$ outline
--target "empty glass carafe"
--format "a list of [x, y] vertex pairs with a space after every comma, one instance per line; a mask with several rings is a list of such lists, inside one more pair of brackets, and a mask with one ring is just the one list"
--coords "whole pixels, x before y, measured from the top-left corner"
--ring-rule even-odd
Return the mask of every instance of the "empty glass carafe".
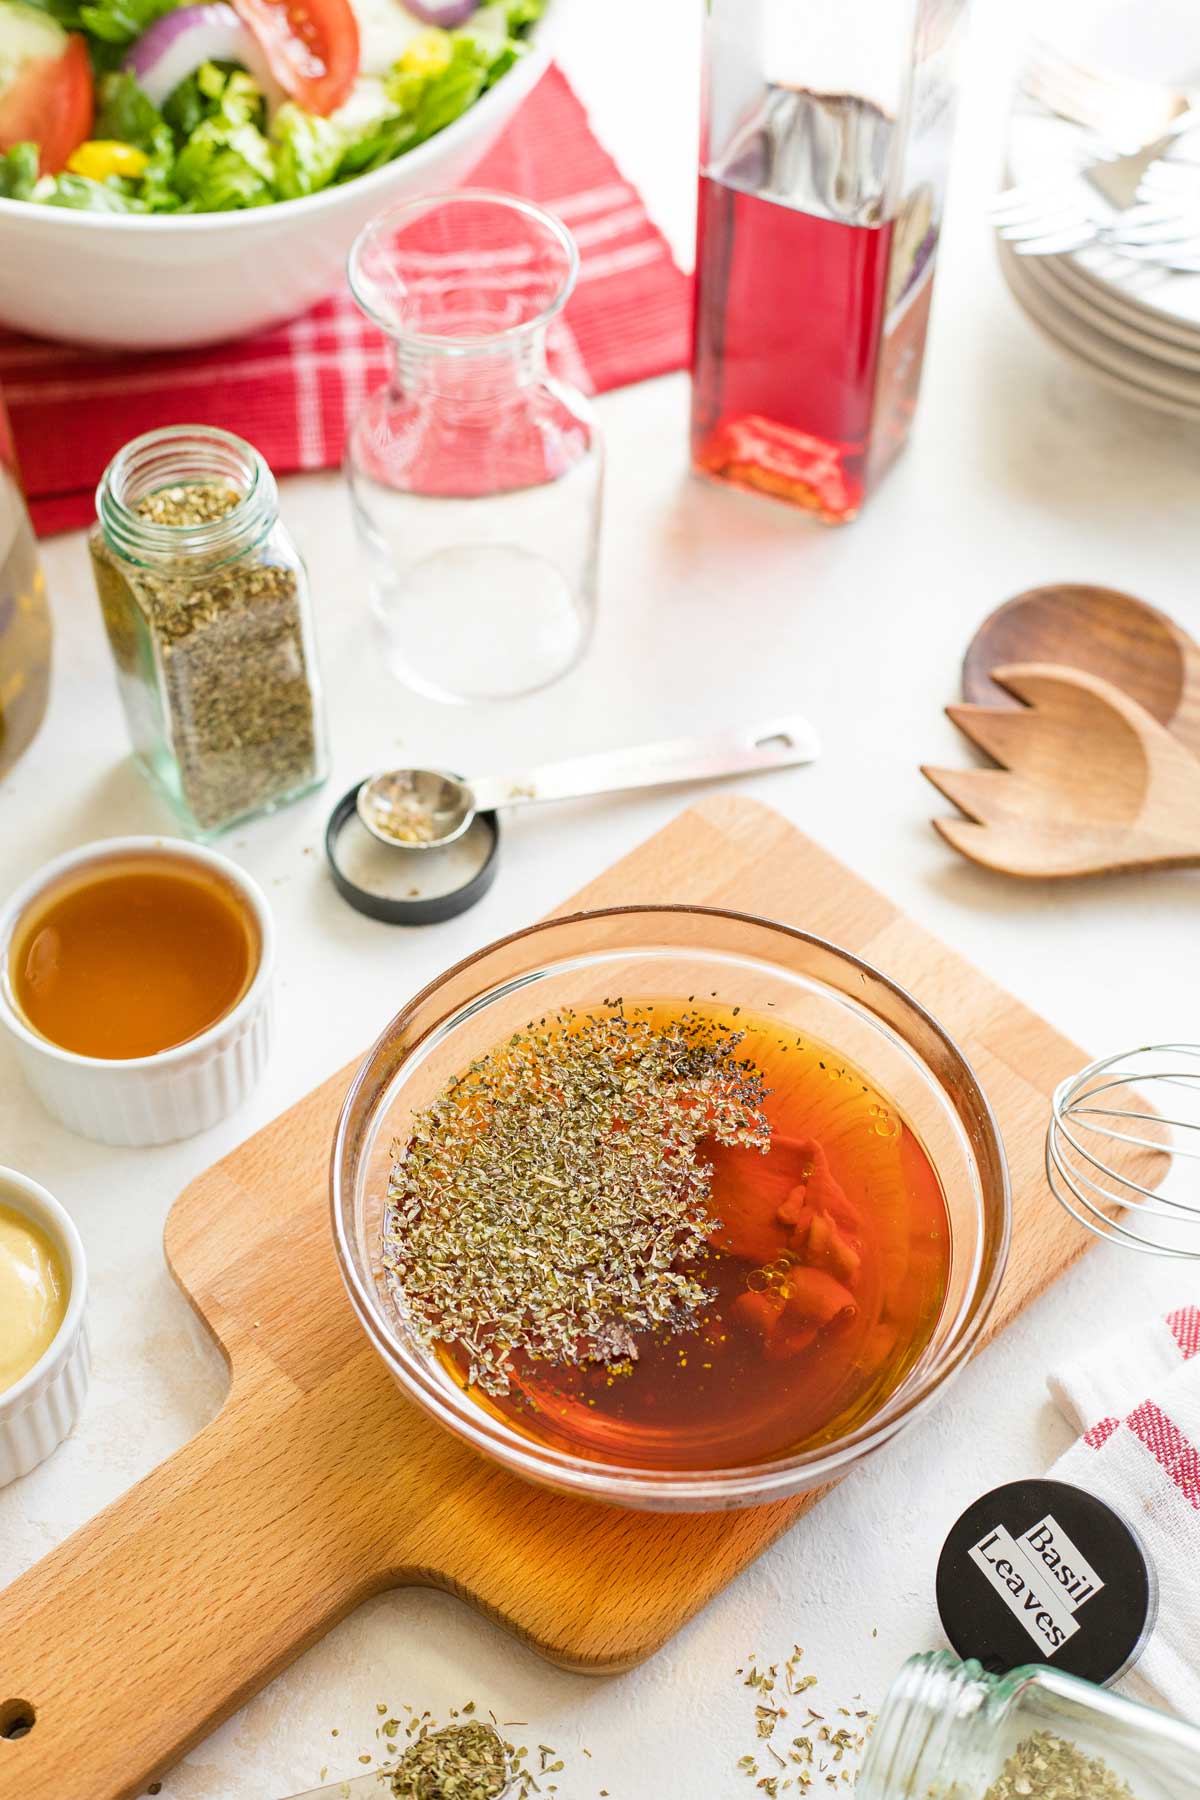
[[393, 338], [394, 362], [390, 381], [367, 400], [348, 436], [347, 471], [359, 533], [369, 565], [371, 601], [391, 670], [411, 687], [440, 700], [463, 702], [514, 696], [547, 685], [574, 664], [587, 645], [594, 614], [603, 453], [588, 401], [547, 367], [547, 333], [570, 297], [579, 263], [574, 241], [557, 219], [514, 197], [470, 190], [401, 206], [381, 216], [359, 236], [350, 257], [350, 280], [358, 305]]

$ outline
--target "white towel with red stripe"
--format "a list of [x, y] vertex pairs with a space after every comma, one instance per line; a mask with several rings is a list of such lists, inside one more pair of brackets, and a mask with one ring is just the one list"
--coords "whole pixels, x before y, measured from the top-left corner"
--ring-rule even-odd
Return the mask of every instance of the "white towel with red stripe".
[[1097, 1494], [1122, 1514], [1140, 1535], [1157, 1571], [1160, 1593], [1158, 1619], [1148, 1645], [1136, 1667], [1131, 1683], [1184, 1717], [1200, 1722], [1200, 1306], [1188, 1305], [1117, 1335], [1085, 1360], [1050, 1375], [1048, 1386], [1061, 1411], [1084, 1434], [1053, 1468], [1052, 1476]]

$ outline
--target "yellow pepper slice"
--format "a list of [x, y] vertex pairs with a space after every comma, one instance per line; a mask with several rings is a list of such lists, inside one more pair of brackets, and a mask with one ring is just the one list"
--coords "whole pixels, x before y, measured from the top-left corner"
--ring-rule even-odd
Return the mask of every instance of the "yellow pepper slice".
[[136, 146], [116, 140], [90, 140], [78, 145], [67, 160], [66, 168], [71, 172], [100, 182], [111, 176], [137, 178], [143, 173], [149, 161], [147, 154]]
[[410, 41], [399, 60], [398, 66], [403, 73], [424, 77], [439, 73], [449, 65], [453, 51], [452, 40], [446, 31], [434, 27], [420, 33]]

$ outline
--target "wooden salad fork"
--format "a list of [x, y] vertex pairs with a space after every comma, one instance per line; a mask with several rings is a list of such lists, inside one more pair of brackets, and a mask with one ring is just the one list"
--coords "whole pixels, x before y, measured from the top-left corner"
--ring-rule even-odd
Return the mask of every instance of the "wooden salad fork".
[[1102, 679], [1078, 669], [1044, 663], [1008, 664], [992, 671], [992, 679], [1024, 704], [1014, 709], [955, 703], [945, 710], [958, 729], [1001, 766], [958, 770], [923, 767], [927, 779], [966, 816], [933, 820], [936, 830], [959, 852], [983, 866], [1024, 878], [1061, 878], [1148, 867], [1200, 865], [1200, 760], [1136, 701]]

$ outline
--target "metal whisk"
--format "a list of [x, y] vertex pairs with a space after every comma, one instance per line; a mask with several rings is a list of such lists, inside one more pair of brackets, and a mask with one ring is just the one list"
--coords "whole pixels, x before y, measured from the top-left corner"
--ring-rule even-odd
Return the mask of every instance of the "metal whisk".
[[[1163, 1163], [1180, 1158], [1200, 1159], [1200, 1044], [1161, 1044], [1145, 1046], [1094, 1061], [1078, 1074], [1061, 1082], [1054, 1093], [1046, 1144], [1046, 1174], [1056, 1199], [1081, 1225], [1103, 1239], [1146, 1254], [1200, 1261], [1200, 1183], [1181, 1198], [1158, 1192], [1157, 1178], [1164, 1174]], [[1165, 1226], [1175, 1225], [1180, 1240]]]

